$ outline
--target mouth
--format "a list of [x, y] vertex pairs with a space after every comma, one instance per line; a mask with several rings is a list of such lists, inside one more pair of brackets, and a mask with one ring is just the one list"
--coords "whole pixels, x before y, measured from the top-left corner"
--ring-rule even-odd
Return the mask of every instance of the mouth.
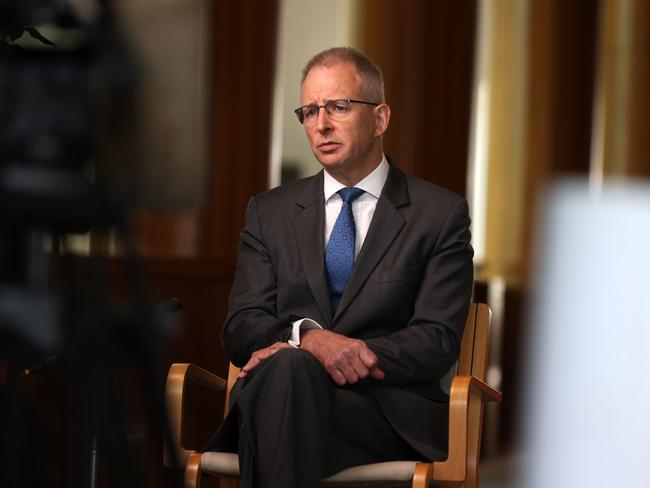
[[329, 153], [335, 151], [340, 145], [341, 144], [333, 141], [325, 141], [317, 146], [317, 147], [321, 152], [325, 153]]

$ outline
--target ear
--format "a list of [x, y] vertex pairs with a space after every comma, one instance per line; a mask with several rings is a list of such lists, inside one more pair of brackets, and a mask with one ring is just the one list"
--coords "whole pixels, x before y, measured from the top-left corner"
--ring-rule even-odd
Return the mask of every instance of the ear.
[[375, 136], [377, 137], [381, 136], [385, 133], [388, 128], [391, 114], [390, 107], [386, 104], [381, 104], [375, 108], [376, 115], [376, 119]]

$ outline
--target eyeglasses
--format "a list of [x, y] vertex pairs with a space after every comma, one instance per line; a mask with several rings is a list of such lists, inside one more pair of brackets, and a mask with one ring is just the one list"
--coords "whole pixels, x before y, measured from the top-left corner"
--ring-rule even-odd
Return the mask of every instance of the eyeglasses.
[[318, 115], [321, 108], [324, 108], [327, 113], [332, 119], [339, 120], [345, 119], [348, 115], [351, 109], [351, 103], [359, 103], [373, 106], [377, 106], [380, 104], [371, 102], [351, 99], [338, 99], [328, 101], [323, 105], [313, 104], [302, 106], [294, 110], [295, 113], [300, 123], [310, 125], [314, 123], [318, 119]]

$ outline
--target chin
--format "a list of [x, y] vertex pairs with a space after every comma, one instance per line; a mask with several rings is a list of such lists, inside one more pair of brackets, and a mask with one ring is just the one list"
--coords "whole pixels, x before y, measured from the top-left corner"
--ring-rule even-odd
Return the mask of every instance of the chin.
[[318, 160], [324, 167], [331, 168], [338, 167], [341, 163], [341, 159], [339, 155], [329, 154], [315, 153], [315, 155]]
[[340, 172], [345, 168], [345, 164], [339, 160], [333, 161], [325, 159], [321, 159], [320, 162], [323, 167], [331, 171], [332, 172]]

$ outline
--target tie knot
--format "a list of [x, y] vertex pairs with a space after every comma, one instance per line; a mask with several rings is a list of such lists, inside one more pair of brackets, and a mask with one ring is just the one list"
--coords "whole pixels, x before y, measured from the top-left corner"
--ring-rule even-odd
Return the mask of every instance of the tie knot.
[[342, 199], [346, 203], [350, 203], [352, 202], [362, 195], [365, 191], [361, 189], [354, 187], [346, 187], [338, 191]]

